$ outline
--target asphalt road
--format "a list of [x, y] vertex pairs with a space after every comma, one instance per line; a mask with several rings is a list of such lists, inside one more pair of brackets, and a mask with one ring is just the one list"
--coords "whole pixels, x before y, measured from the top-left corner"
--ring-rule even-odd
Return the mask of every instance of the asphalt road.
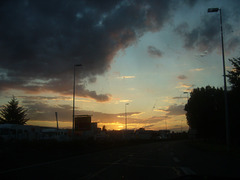
[[106, 179], [112, 180], [123, 179], [173, 179], [185, 176], [192, 176], [225, 177], [236, 177], [240, 178], [239, 163], [240, 157], [231, 154], [208, 151], [201, 150], [190, 145], [184, 141], [174, 141], [172, 142], [159, 142], [147, 144], [143, 144], [131, 146], [112, 149], [91, 153], [81, 155], [37, 164], [30, 165], [12, 169], [6, 169], [0, 172], [0, 179], [71, 179], [97, 179], [101, 180]]

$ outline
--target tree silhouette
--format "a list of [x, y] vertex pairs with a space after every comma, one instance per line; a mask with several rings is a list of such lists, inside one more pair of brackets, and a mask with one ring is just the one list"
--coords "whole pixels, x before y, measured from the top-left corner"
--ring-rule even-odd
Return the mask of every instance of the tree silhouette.
[[228, 73], [227, 78], [228, 76], [228, 81], [230, 82], [231, 86], [231, 90], [229, 93], [229, 118], [230, 134], [231, 140], [234, 141], [239, 142], [239, 131], [240, 123], [239, 119], [240, 99], [240, 93], [239, 95], [240, 87], [240, 57], [238, 58], [229, 59], [233, 67]]
[[11, 101], [7, 102], [9, 103], [5, 105], [4, 104], [0, 111], [0, 123], [3, 124], [19, 124], [23, 125], [30, 119], [25, 117], [27, 117], [26, 111], [27, 113], [27, 109], [24, 108], [19, 106], [19, 103], [15, 97], [13, 96], [11, 100]]
[[240, 90], [240, 57], [238, 58], [229, 59], [229, 60], [233, 66], [232, 70], [230, 71], [228, 71], [228, 76], [227, 74], [228, 80], [231, 84], [232, 85], [232, 89], [233, 91], [238, 90]]
[[224, 104], [223, 91], [224, 90], [213, 87], [208, 86], [204, 88], [197, 88], [192, 91], [191, 96], [188, 102], [185, 106], [185, 107], [187, 122], [191, 129], [194, 129], [198, 131], [199, 135], [200, 136], [206, 138], [219, 138], [223, 139], [225, 135], [225, 131], [224, 110]]
[[[210, 138], [218, 138], [224, 139], [226, 130], [225, 114], [224, 106], [223, 89], [217, 89], [213, 87], [208, 86], [204, 88], [198, 88], [194, 89], [188, 102], [185, 106], [185, 110], [187, 111], [186, 116], [188, 124], [191, 128], [197, 130], [201, 137]], [[228, 101], [229, 117], [230, 137], [232, 142], [239, 143], [239, 136], [240, 138], [239, 131], [240, 123], [239, 119], [240, 101], [240, 57], [238, 58], [229, 59], [233, 67], [227, 74], [228, 80], [231, 85], [231, 90], [227, 94], [229, 98]]]

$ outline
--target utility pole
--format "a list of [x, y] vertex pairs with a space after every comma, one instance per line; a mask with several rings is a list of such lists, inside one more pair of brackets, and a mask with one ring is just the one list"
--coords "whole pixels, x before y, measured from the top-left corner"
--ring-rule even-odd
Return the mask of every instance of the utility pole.
[[57, 137], [58, 135], [59, 126], [58, 123], [58, 113], [56, 111], [55, 113], [57, 126]]
[[127, 105], [129, 105], [129, 103], [125, 103], [125, 130], [127, 130]]
[[83, 65], [80, 64], [75, 64], [74, 67], [74, 75], [73, 79], [74, 77], [73, 82], [73, 113], [72, 128], [72, 138], [74, 136], [75, 122], [74, 123], [75, 119], [75, 67], [79, 67]]

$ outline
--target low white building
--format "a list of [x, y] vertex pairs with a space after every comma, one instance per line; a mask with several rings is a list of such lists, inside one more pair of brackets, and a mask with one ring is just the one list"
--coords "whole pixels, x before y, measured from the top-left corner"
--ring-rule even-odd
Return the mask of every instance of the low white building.
[[69, 130], [65, 129], [50, 128], [46, 127], [41, 127], [41, 139], [45, 139], [46, 140], [50, 139], [54, 140], [63, 141], [69, 140], [70, 138], [68, 134]]
[[36, 126], [21, 125], [15, 124], [0, 124], [0, 138], [4, 140], [22, 140], [26, 139], [29, 140], [33, 140], [41, 138], [41, 128]]

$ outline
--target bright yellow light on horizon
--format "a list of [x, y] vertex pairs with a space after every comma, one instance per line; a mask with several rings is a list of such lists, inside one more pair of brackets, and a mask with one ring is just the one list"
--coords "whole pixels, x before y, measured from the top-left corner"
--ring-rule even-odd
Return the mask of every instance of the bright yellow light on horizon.
[[[144, 124], [144, 120], [139, 120], [141, 121], [134, 120], [134, 122], [129, 122], [127, 126], [129, 130], [130, 129], [135, 129], [144, 128], [147, 130], [156, 130], [156, 131], [165, 129], [174, 130], [172, 131], [188, 130], [188, 127], [185, 115], [179, 115], [181, 116], [177, 116], [169, 118], [168, 119], [153, 123], [147, 121]], [[98, 120], [98, 128], [103, 128], [101, 127], [105, 126], [107, 130], [121, 130], [125, 129], [125, 123], [123, 122], [99, 122]], [[58, 126], [57, 125], [56, 121], [48, 121], [32, 120], [27, 121], [27, 125], [41, 126], [48, 127], [52, 127], [56, 128]], [[64, 129], [71, 129], [72, 127], [72, 122], [70, 121], [59, 121], [59, 128]], [[91, 122], [95, 122], [97, 121], [93, 121]]]

